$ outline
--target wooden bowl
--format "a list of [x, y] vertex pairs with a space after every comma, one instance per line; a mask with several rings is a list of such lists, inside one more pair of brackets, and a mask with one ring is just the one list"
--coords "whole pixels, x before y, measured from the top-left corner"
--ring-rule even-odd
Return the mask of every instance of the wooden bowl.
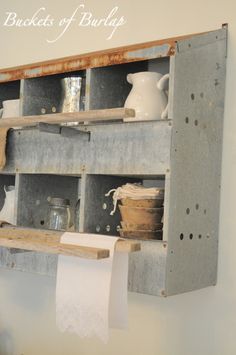
[[127, 231], [120, 229], [120, 236], [124, 238], [138, 239], [145, 240], [151, 240], [153, 239], [158, 240], [162, 240], [162, 231], [150, 231], [146, 230], [142, 231], [141, 230], [137, 231]]
[[121, 199], [122, 205], [126, 206], [135, 207], [151, 208], [155, 208], [163, 206], [164, 198], [150, 199], [139, 199], [123, 198], [125, 199]]
[[151, 231], [162, 230], [163, 226], [163, 224], [162, 223], [152, 224], [154, 225], [146, 224], [139, 224], [127, 223], [123, 221], [121, 221], [121, 224], [123, 231], [132, 231], [143, 230], [141, 231], [147, 230]]
[[135, 207], [131, 207], [120, 205], [119, 206], [123, 222], [131, 224], [144, 224], [153, 225], [159, 223], [161, 223], [161, 221], [163, 214], [163, 208], [149, 208]]

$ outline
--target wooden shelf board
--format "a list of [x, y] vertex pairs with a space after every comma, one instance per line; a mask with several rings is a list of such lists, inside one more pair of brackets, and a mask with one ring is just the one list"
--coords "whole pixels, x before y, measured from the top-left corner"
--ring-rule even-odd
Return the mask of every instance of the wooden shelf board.
[[[77, 246], [69, 244], [60, 243], [60, 239], [63, 233], [58, 231], [42, 230], [28, 228], [14, 227], [7, 225], [3, 225], [0, 229], [0, 246], [11, 248], [15, 248], [32, 251], [56, 254], [61, 254], [69, 256], [77, 256], [82, 258], [97, 259], [101, 259], [109, 257], [109, 250], [100, 248], [80, 246]], [[120, 239], [116, 242], [115, 250], [121, 252], [132, 252], [139, 251], [141, 247], [139, 242]]]
[[66, 113], [61, 113], [41, 115], [25, 116], [16, 117], [8, 118], [2, 118], [0, 121], [0, 128], [8, 128], [32, 126], [36, 126], [40, 123], [58, 124], [62, 123], [71, 122], [76, 122], [80, 123], [87, 122], [96, 122], [103, 121], [116, 120], [125, 118], [130, 117], [135, 117], [135, 110], [126, 108], [111, 108], [113, 109], [92, 110], [76, 112]]

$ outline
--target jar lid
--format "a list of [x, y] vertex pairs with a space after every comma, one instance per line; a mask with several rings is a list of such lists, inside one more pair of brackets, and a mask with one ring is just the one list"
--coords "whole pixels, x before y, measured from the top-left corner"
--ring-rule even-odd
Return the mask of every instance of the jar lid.
[[68, 199], [59, 198], [55, 197], [48, 197], [48, 201], [50, 205], [63, 206], [69, 206], [70, 204], [70, 200]]

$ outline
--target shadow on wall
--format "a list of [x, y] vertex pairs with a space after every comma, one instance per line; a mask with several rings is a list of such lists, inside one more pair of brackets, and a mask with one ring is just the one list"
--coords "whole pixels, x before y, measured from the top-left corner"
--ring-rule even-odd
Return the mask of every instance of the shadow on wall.
[[14, 348], [13, 339], [12, 337], [7, 330], [4, 330], [0, 332], [0, 355], [13, 355], [14, 353]]
[[[9, 302], [13, 304], [18, 310], [29, 311], [34, 313], [38, 313], [47, 308], [50, 303], [54, 301], [55, 297], [56, 278], [45, 276], [32, 274], [16, 271], [5, 270], [1, 270], [0, 277], [0, 281], [1, 287], [3, 287], [5, 291], [5, 295], [3, 299], [1, 295], [1, 302]], [[41, 262], [47, 263], [48, 261], [47, 255], [41, 259]], [[29, 254], [24, 258], [28, 258], [29, 262], [32, 260]], [[0, 335], [1, 333], [1, 327], [0, 329]], [[12, 312], [11, 315], [12, 318]]]

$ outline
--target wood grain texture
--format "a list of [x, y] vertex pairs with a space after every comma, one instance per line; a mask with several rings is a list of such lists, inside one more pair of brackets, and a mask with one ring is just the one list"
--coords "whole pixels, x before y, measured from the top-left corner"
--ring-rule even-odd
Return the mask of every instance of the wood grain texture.
[[61, 113], [41, 115], [24, 116], [8, 118], [4, 118], [0, 120], [0, 128], [7, 128], [33, 126], [37, 126], [40, 122], [52, 124], [71, 122], [89, 122], [104, 121], [120, 119], [128, 117], [135, 117], [135, 110], [131, 109], [123, 108], [111, 108], [113, 109], [94, 110], [66, 113]]
[[8, 129], [10, 128], [0, 128], [0, 170], [1, 170], [5, 167], [6, 161], [6, 147], [7, 137]]
[[[42, 230], [26, 228], [20, 228], [2, 224], [2, 228], [0, 228], [0, 246], [11, 248], [16, 248], [34, 251], [41, 252], [56, 254], [61, 254], [71, 256], [78, 256], [82, 258], [96, 259], [100, 259], [109, 257], [109, 250], [107, 249], [98, 248], [81, 246], [77, 246], [68, 244], [60, 243], [60, 238], [64, 232], [51, 231], [47, 230]], [[140, 243], [136, 242], [122, 240], [118, 240], [115, 247], [115, 250], [121, 252], [132, 252], [141, 250]]]

